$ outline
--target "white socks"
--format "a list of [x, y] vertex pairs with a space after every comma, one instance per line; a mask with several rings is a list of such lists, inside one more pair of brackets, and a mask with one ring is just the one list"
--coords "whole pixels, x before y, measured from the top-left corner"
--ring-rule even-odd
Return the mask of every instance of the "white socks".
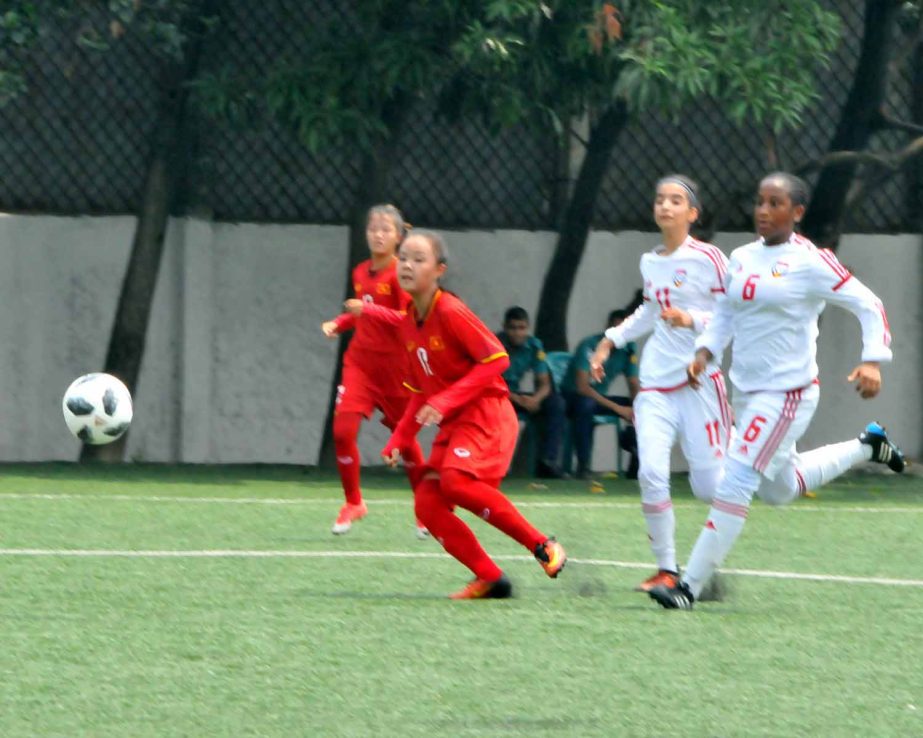
[[856, 464], [871, 459], [872, 449], [868, 444], [862, 444], [857, 438], [849, 441], [826, 445], [810, 451], [799, 454], [797, 465], [804, 479], [805, 484], [808, 490], [815, 489], [839, 476]]
[[653, 505], [643, 504], [642, 507], [647, 526], [651, 549], [656, 559], [658, 568], [674, 572], [678, 571], [677, 566], [675, 544], [675, 513], [671, 502], [667, 500], [668, 507], [658, 510], [662, 505]]
[[683, 575], [683, 581], [688, 585], [694, 596], [698, 597], [718, 566], [722, 563], [744, 527], [746, 518], [738, 512], [730, 513], [712, 507], [706, 524], [696, 542]]

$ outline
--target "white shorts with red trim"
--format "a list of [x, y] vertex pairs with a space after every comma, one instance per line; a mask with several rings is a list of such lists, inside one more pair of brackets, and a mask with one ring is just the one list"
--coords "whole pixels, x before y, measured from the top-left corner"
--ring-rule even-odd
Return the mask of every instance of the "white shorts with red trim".
[[794, 460], [796, 443], [805, 433], [817, 408], [819, 397], [819, 387], [816, 383], [806, 387], [788, 391], [765, 391], [749, 393], [735, 393], [733, 405], [736, 419], [736, 433], [728, 449], [728, 457], [750, 466], [766, 478], [773, 480], [781, 469]]
[[650, 469], [665, 476], [669, 476], [670, 450], [677, 439], [691, 469], [704, 469], [723, 465], [732, 425], [732, 416], [723, 376], [719, 370], [703, 377], [700, 388], [696, 391], [687, 385], [663, 390], [643, 389], [634, 400], [635, 423], [638, 436], [639, 459], [642, 471]]

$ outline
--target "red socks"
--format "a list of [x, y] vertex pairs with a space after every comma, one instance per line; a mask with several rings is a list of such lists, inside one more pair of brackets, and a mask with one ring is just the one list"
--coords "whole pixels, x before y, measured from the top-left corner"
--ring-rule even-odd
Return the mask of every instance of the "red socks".
[[447, 552], [472, 571], [477, 578], [491, 582], [495, 581], [502, 576], [502, 571], [488, 556], [469, 527], [459, 517], [455, 515], [451, 504], [440, 490], [440, 479], [422, 479], [415, 489], [415, 509], [417, 517], [440, 543]]
[[362, 500], [360, 485], [360, 461], [357, 440], [360, 426], [363, 418], [361, 413], [337, 413], [334, 418], [333, 425], [333, 434], [337, 465], [339, 472], [347, 503], [356, 505], [361, 504]]
[[470, 511], [512, 538], [532, 552], [536, 546], [547, 540], [547, 536], [537, 530], [499, 489], [464, 472], [452, 468], [441, 470], [441, 491], [449, 503], [462, 507]]
[[402, 456], [405, 466], [405, 471], [412, 489], [416, 489], [421, 480], [425, 460], [421, 449], [417, 441], [413, 440], [412, 444], [405, 446], [402, 450]]

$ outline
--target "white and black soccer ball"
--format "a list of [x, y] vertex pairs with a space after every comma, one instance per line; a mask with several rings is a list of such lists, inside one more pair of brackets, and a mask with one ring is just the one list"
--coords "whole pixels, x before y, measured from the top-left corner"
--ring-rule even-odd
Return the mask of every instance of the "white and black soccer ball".
[[133, 418], [132, 398], [126, 386], [116, 377], [103, 373], [90, 373], [77, 378], [66, 390], [63, 400], [63, 413], [67, 425], [72, 434], [85, 443], [97, 445], [110, 443], [125, 434]]

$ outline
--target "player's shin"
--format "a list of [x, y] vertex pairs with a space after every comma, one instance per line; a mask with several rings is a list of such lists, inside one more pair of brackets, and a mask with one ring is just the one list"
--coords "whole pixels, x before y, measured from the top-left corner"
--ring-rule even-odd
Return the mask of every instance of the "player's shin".
[[444, 469], [442, 473], [442, 492], [453, 503], [470, 511], [515, 540], [531, 551], [546, 540], [547, 536], [537, 530], [499, 489], [468, 474], [455, 469]]
[[447, 552], [472, 571], [477, 578], [489, 582], [498, 580], [502, 575], [502, 571], [488, 556], [469, 527], [457, 516], [452, 512], [450, 504], [440, 491], [440, 480], [431, 478], [422, 480], [415, 490], [415, 510], [417, 517], [426, 527]]
[[334, 418], [333, 427], [333, 435], [337, 465], [347, 503], [354, 505], [361, 504], [359, 451], [357, 441], [362, 415], [358, 413], [337, 413]]
[[728, 460], [721, 485], [713, 501], [706, 523], [697, 540], [683, 575], [683, 580], [688, 586], [697, 599], [716, 569], [724, 561], [744, 527], [753, 493], [759, 487], [760, 475], [750, 467], [734, 460]]
[[871, 455], [870, 449], [867, 445], [863, 445], [857, 438], [849, 441], [827, 445], [799, 454], [798, 463], [798, 468], [803, 477], [806, 490], [813, 490], [831, 481], [845, 472], [853, 466], [869, 459]]

